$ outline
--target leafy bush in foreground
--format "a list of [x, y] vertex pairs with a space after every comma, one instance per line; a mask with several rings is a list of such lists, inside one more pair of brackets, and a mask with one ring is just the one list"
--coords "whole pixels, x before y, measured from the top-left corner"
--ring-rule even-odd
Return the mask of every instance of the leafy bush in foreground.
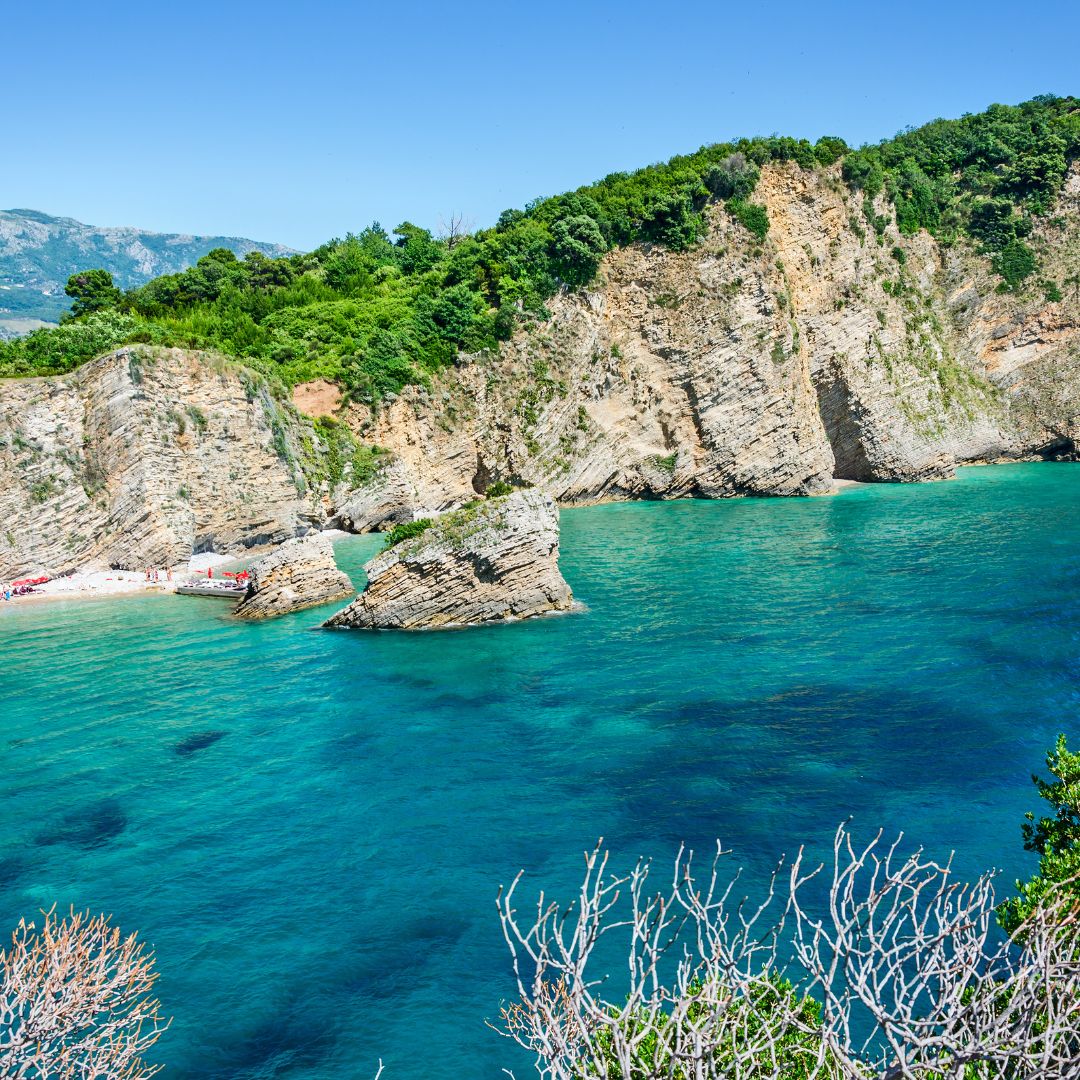
[[1033, 812], [1027, 813], [1022, 829], [1025, 849], [1040, 856], [1039, 871], [1029, 881], [1016, 883], [1018, 894], [998, 907], [998, 918], [1005, 931], [1012, 933], [1044, 902], [1055, 888], [1064, 887], [1080, 904], [1080, 772], [1080, 753], [1068, 751], [1066, 736], [1061, 734], [1054, 748], [1046, 754], [1046, 765], [1052, 779], [1048, 781], [1033, 774], [1032, 779], [1041, 798], [1047, 803], [1051, 813], [1037, 819]]

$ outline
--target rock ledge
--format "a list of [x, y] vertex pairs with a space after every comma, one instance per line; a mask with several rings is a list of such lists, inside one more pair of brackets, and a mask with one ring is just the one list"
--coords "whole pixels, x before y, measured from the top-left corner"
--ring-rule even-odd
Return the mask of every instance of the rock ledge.
[[290, 540], [256, 562], [252, 568], [253, 582], [247, 594], [234, 611], [239, 618], [254, 620], [277, 616], [349, 596], [355, 591], [349, 578], [336, 567], [331, 539], [326, 535], [314, 534], [304, 538]]
[[555, 502], [549, 495], [533, 490], [515, 492], [438, 518], [422, 535], [402, 541], [367, 564], [368, 587], [354, 602], [323, 624], [327, 627], [425, 629], [521, 619], [571, 609], [572, 595], [558, 568], [559, 516]]

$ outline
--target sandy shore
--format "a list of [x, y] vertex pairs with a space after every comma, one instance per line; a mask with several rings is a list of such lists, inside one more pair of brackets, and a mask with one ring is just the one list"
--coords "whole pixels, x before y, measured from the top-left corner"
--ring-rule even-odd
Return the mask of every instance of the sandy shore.
[[189, 562], [172, 568], [173, 580], [169, 582], [167, 569], [158, 568], [158, 581], [147, 581], [145, 571], [103, 570], [78, 571], [68, 576], [57, 578], [35, 587], [32, 593], [5, 602], [0, 592], [0, 610], [9, 605], [34, 603], [52, 600], [68, 600], [143, 595], [164, 595], [174, 592], [176, 585], [190, 580], [204, 578], [208, 569], [234, 565], [237, 561], [234, 557], [209, 553], [193, 556]]
[[89, 571], [76, 573], [35, 587], [32, 593], [12, 597], [10, 601], [5, 601], [0, 593], [0, 613], [6, 608], [62, 600], [77, 600], [113, 598], [123, 596], [152, 595], [164, 595], [172, 592], [177, 581], [186, 580], [186, 574], [170, 583], [164, 577], [157, 583], [145, 581], [145, 574], [121, 571]]

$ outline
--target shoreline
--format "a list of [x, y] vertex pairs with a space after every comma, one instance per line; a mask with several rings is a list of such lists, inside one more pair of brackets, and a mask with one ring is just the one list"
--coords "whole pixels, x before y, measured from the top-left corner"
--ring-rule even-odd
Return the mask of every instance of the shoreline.
[[89, 600], [152, 595], [169, 595], [174, 593], [176, 581], [146, 582], [144, 574], [130, 571], [92, 571], [76, 573], [68, 577], [55, 579], [36, 588], [31, 594], [13, 597], [7, 602], [0, 595], [0, 611], [25, 604], [38, 604], [69, 600]]
[[[207, 569], [241, 565], [250, 559], [245, 556], [200, 553], [192, 556], [187, 565], [181, 564], [172, 568], [175, 580], [146, 581], [144, 572], [117, 570], [83, 570], [36, 587], [38, 591], [6, 601], [0, 596], [0, 613], [16, 606], [63, 601], [105, 600], [126, 597], [175, 595], [175, 586], [199, 578]], [[652, 500], [605, 497], [598, 499], [564, 504], [559, 509], [580, 509], [619, 503], [648, 502]], [[833, 477], [831, 490], [811, 498], [835, 495], [854, 488], [878, 486], [874, 483]], [[1039, 463], [1042, 459], [1010, 459], [993, 461], [972, 461], [957, 463], [956, 468], [979, 468], [988, 466]], [[350, 537], [375, 534], [379, 530], [369, 530], [363, 533], [353, 533], [338, 529], [320, 530], [334, 541]], [[267, 552], [251, 552], [251, 556], [256, 557]], [[915, 483], [937, 483], [942, 481], [928, 480]]]
[[241, 560], [236, 557], [211, 553], [202, 553], [191, 557], [187, 564], [179, 564], [171, 568], [174, 580], [168, 580], [169, 568], [157, 568], [159, 580], [147, 580], [144, 571], [110, 570], [79, 570], [67, 576], [55, 578], [35, 588], [34, 592], [5, 601], [0, 593], [0, 611], [25, 604], [39, 604], [66, 600], [74, 601], [155, 595], [159, 596], [174, 595], [177, 585], [200, 578], [207, 570], [239, 564]]

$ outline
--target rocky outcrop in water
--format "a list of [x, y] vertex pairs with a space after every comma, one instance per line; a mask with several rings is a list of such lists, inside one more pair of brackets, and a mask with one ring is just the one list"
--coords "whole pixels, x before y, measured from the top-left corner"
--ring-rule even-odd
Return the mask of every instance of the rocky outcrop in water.
[[243, 619], [256, 620], [273, 617], [347, 597], [355, 592], [350, 579], [337, 567], [330, 537], [316, 534], [311, 536], [287, 541], [274, 551], [258, 560], [252, 567], [253, 580], [246, 595], [235, 610], [235, 615]]
[[553, 498], [537, 491], [521, 491], [442, 516], [418, 537], [402, 541], [373, 559], [365, 568], [369, 585], [353, 603], [326, 622], [326, 627], [424, 629], [520, 619], [571, 609], [571, 591], [558, 569], [559, 513]]

